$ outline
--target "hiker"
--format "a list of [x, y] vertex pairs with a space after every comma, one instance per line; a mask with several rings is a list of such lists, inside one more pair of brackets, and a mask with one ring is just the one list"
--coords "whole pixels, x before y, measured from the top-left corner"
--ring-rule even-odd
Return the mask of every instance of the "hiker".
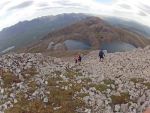
[[76, 63], [81, 62], [82, 58], [81, 55], [79, 55], [74, 58], [75, 62]]
[[75, 56], [74, 61], [75, 59], [75, 63], [78, 63], [78, 56]]
[[150, 108], [149, 108], [143, 113], [150, 113]]
[[100, 49], [99, 54], [100, 61], [103, 61], [105, 55], [102, 49], [101, 51]]
[[78, 62], [81, 62], [82, 58], [81, 55], [78, 55]]

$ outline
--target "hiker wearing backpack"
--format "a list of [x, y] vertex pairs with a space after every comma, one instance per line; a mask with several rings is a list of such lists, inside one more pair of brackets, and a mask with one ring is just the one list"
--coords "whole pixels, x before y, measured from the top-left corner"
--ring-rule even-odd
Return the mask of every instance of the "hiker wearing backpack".
[[103, 61], [105, 55], [102, 49], [101, 51], [100, 49], [99, 54], [100, 61]]
[[81, 62], [82, 58], [81, 55], [78, 55], [78, 62]]

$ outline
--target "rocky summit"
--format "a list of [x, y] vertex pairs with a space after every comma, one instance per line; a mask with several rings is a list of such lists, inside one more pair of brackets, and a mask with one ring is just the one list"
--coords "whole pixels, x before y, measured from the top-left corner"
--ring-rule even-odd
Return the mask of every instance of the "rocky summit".
[[57, 58], [49, 56], [45, 56], [40, 53], [22, 53], [18, 54], [14, 53], [6, 54], [0, 57], [0, 113], [143, 113], [146, 108], [150, 107], [150, 47], [147, 47], [143, 49], [139, 48], [129, 52], [125, 52], [109, 53], [105, 55], [105, 59], [101, 62], [99, 61], [98, 54], [99, 51], [93, 51], [83, 56], [82, 62], [75, 65], [73, 57]]

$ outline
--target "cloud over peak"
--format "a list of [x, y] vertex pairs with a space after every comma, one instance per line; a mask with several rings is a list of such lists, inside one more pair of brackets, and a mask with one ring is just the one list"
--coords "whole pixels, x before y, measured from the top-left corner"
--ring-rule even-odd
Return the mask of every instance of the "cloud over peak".
[[24, 2], [19, 4], [15, 6], [10, 7], [8, 10], [12, 10], [25, 8], [32, 5], [33, 1], [26, 1]]
[[9, 1], [11, 0], [5, 0], [5, 3], [4, 0], [0, 1], [0, 21], [1, 27], [0, 25], [0, 30], [5, 27], [10, 26], [20, 21], [29, 20], [39, 17], [39, 16], [54, 15], [62, 13], [87, 13], [99, 15], [108, 16], [112, 16], [116, 17], [125, 18], [129, 20], [136, 21], [146, 25], [150, 26], [150, 5], [148, 4], [149, 0], [85, 0], [49, 0], [45, 1], [41, 0], [24, 0], [18, 1], [20, 0], [15, 0]]

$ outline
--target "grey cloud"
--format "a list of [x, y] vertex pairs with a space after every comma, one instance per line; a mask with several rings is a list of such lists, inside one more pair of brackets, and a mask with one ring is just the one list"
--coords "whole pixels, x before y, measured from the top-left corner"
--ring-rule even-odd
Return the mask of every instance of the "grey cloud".
[[144, 4], [140, 7], [139, 7], [141, 10], [149, 14], [150, 14], [150, 6]]
[[12, 7], [7, 10], [10, 10], [19, 9], [27, 7], [33, 4], [33, 1], [28, 1], [24, 2], [18, 5]]
[[113, 13], [117, 15], [125, 15], [123, 14], [128, 15], [132, 15], [134, 13], [127, 11], [129, 12], [125, 11], [114, 10]]
[[37, 6], [39, 7], [46, 7], [50, 6], [46, 3], [42, 3]]
[[49, 4], [45, 3], [38, 4], [38, 10], [43, 10], [56, 9], [69, 8], [75, 8], [73, 9], [78, 8], [79, 8], [79, 9], [84, 7], [77, 3], [70, 2], [67, 0], [58, 0], [53, 2], [53, 3], [58, 5], [56, 7], [54, 6], [50, 6]]
[[150, 6], [148, 5], [143, 5], [144, 8], [150, 10]]
[[44, 7], [37, 9], [40, 10], [44, 10], [55, 9], [59, 9], [63, 7], [54, 7], [48, 6], [50, 7]]
[[82, 6], [78, 3], [68, 2], [70, 1], [64, 0], [59, 0], [61, 1], [57, 1], [53, 2], [63, 6], [68, 6], [75, 7], [79, 7]]
[[[39, 8], [37, 10], [44, 11], [45, 10], [63, 9], [64, 8], [64, 9], [67, 9], [67, 8], [73, 8], [73, 9], [86, 9], [84, 7], [76, 7], [74, 8], [74, 7], [68, 6], [68, 7], [51, 7], [50, 5], [49, 7], [42, 7], [42, 8]], [[87, 9], [87, 8], [86, 8]]]
[[147, 14], [141, 11], [140, 13], [139, 11], [139, 15], [142, 16], [147, 16]]
[[120, 4], [119, 6], [126, 9], [132, 9], [131, 6], [130, 6], [126, 4]]

